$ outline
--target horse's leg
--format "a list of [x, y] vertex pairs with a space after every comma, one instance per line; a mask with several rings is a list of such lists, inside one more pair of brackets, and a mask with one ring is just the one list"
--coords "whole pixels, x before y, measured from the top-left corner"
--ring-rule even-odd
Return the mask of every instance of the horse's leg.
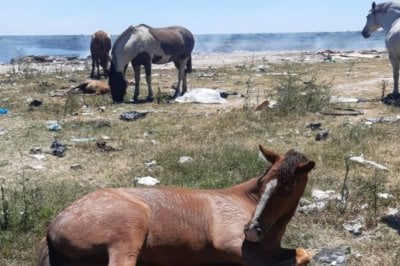
[[100, 61], [98, 58], [96, 61], [97, 73], [98, 80], [100, 77]]
[[108, 266], [136, 266], [137, 260], [139, 253], [141, 247], [139, 246], [134, 250], [127, 250], [127, 246], [130, 247], [124, 243], [123, 244], [111, 247], [108, 250], [109, 259]]
[[186, 71], [184, 71], [183, 75], [182, 90], [182, 94], [180, 95], [184, 95], [186, 93], [187, 89], [187, 75]]
[[138, 100], [139, 93], [140, 87], [140, 64], [135, 64], [132, 62], [133, 69], [134, 71], [135, 85], [133, 99], [132, 97], [133, 102], [137, 102]]
[[105, 78], [108, 77], [108, 71], [107, 66], [108, 68], [108, 62], [106, 58], [102, 58], [100, 61], [100, 64], [103, 70], [103, 74]]
[[[185, 76], [185, 68], [188, 58], [185, 59], [180, 61], [179, 63], [175, 62], [175, 66], [177, 67], [178, 71], [178, 81], [176, 85], [175, 92], [173, 98], [180, 96], [180, 89], [181, 83], [183, 80]], [[186, 88], [182, 88], [182, 95], [185, 91], [186, 93]], [[184, 86], [186, 85], [186, 81], [184, 81]]]
[[152, 68], [151, 70], [152, 65], [150, 60], [144, 64], [146, 76], [146, 81], [148, 88], [148, 93], [147, 100], [148, 102], [152, 102], [154, 100], [152, 86], [152, 80], [151, 76]]
[[392, 94], [394, 96], [398, 96], [399, 94], [398, 84], [399, 80], [399, 59], [397, 55], [395, 54], [391, 54], [390, 52], [389, 56], [393, 71], [393, 86], [394, 86]]
[[95, 59], [92, 58], [92, 65], [91, 78], [95, 77], [94, 76], [95, 66]]
[[119, 236], [120, 241], [110, 243], [108, 250], [109, 261], [108, 266], [136, 266], [138, 258], [146, 240], [146, 238], [149, 232], [149, 226], [150, 208], [145, 203], [139, 202], [132, 203], [130, 201], [127, 206], [121, 203], [120, 206], [125, 207], [130, 210], [125, 216], [120, 219], [121, 224], [127, 225], [120, 228], [123, 230], [114, 232]]

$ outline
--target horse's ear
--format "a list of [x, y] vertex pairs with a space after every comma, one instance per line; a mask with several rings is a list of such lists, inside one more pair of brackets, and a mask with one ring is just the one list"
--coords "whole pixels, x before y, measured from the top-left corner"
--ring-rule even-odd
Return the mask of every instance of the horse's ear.
[[272, 151], [267, 149], [260, 145], [259, 146], [260, 155], [263, 156], [261, 157], [271, 163], [274, 163], [279, 160], [280, 156]]
[[307, 162], [299, 164], [296, 168], [296, 173], [301, 174], [309, 173], [315, 166], [315, 162], [313, 161], [307, 161]]
[[376, 10], [376, 3], [374, 2], [373, 1], [372, 6], [371, 10], [372, 8], [372, 13], [375, 14], [376, 12], [375, 8]]

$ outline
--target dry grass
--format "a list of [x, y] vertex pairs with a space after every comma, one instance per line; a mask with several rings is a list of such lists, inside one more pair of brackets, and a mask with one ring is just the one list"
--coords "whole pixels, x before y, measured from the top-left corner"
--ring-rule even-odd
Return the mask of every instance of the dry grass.
[[[326, 103], [327, 94], [377, 99], [381, 96], [382, 80], [392, 82], [387, 58], [338, 60], [334, 63], [323, 63], [321, 59], [308, 60], [307, 54], [271, 62], [264, 58], [249, 57], [238, 63], [195, 67], [196, 71], [189, 78], [191, 88], [203, 87], [224, 89], [229, 92], [237, 92], [240, 96], [229, 96], [227, 105], [177, 104], [168, 102], [163, 98], [160, 104], [113, 105], [109, 96], [70, 95], [65, 97], [49, 97], [50, 93], [78, 83], [87, 77], [88, 71], [66, 71], [49, 74], [31, 71], [27, 65], [20, 74], [13, 72], [0, 75], [0, 107], [11, 109], [11, 115], [0, 117], [0, 164], [0, 184], [4, 192], [0, 192], [0, 265], [33, 265], [36, 243], [44, 235], [47, 222], [70, 202], [88, 191], [107, 186], [133, 186], [132, 178], [150, 175], [160, 179], [162, 185], [217, 188], [237, 183], [260, 174], [266, 168], [257, 158], [257, 145], [262, 144], [282, 153], [296, 147], [318, 163], [312, 174], [304, 197], [310, 200], [311, 189], [334, 190], [339, 194], [347, 184], [348, 196], [345, 208], [337, 202], [331, 202], [325, 211], [308, 214], [297, 213], [289, 225], [284, 241], [285, 246], [303, 246], [315, 254], [322, 249], [348, 245], [352, 250], [346, 265], [396, 265], [400, 264], [399, 233], [379, 220], [389, 207], [399, 207], [400, 188], [398, 179], [400, 167], [398, 123], [378, 123], [367, 126], [363, 121], [368, 117], [396, 116], [398, 110], [375, 101], [353, 104], [338, 105], [363, 110], [365, 114], [360, 116], [325, 116], [318, 113], [319, 109], [335, 107]], [[154, 69], [153, 88], [160, 88], [162, 95], [173, 93], [169, 89], [175, 78], [175, 71], [170, 68]], [[30, 151], [33, 147], [48, 151], [55, 138], [67, 145], [66, 155], [61, 158], [48, 154], [40, 161], [31, 157]], [[362, 154], [368, 159], [387, 165], [392, 171], [385, 172], [350, 163], [346, 183], [346, 162], [349, 156]], [[343, 229], [342, 224], [359, 216], [366, 217], [366, 228], [361, 236], [354, 236]], [[101, 138], [107, 136], [106, 144], [116, 149], [108, 151], [98, 147], [95, 143], [73, 143], [72, 138]], [[316, 132], [305, 127], [311, 122], [320, 122], [330, 135], [326, 141], [315, 141]], [[119, 116], [123, 111], [151, 111], [145, 118], [130, 122], [120, 120]], [[277, 99], [277, 108], [255, 112], [254, 107], [266, 99]], [[45, 125], [50, 119], [61, 123], [62, 130], [52, 133]], [[28, 107], [28, 98], [43, 100], [43, 105], [35, 108]], [[177, 162], [181, 156], [191, 156], [194, 161], [183, 165]], [[378, 199], [375, 192], [389, 192], [394, 198]], [[154, 159], [158, 164], [150, 170], [144, 164]], [[262, 63], [270, 67], [267, 73], [256, 69]], [[81, 164], [82, 169], [71, 170], [71, 165]], [[32, 166], [43, 165], [43, 170], [33, 170]], [[270, 74], [286, 72], [295, 76]], [[143, 88], [142, 97], [147, 94]]]

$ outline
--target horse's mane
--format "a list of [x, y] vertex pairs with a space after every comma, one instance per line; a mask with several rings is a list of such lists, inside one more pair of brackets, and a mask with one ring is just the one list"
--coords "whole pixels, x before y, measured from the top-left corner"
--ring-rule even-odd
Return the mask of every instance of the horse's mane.
[[118, 45], [123, 37], [128, 34], [132, 34], [137, 28], [142, 27], [151, 28], [151, 27], [145, 24], [140, 24], [136, 26], [130, 25], [125, 31], [118, 36], [115, 41], [112, 50], [112, 54], [116, 53], [115, 52], [115, 50]]
[[301, 163], [307, 162], [308, 160], [303, 154], [299, 152], [292, 149], [285, 154], [285, 155], [281, 165], [279, 168], [278, 173], [279, 179], [281, 180], [282, 184], [286, 184], [295, 178], [296, 172], [296, 166]]
[[387, 12], [389, 8], [398, 9], [400, 9], [400, 4], [398, 3], [393, 2], [389, 1], [390, 2], [386, 2], [378, 4], [377, 4], [375, 8], [375, 12], [379, 13], [383, 13]]

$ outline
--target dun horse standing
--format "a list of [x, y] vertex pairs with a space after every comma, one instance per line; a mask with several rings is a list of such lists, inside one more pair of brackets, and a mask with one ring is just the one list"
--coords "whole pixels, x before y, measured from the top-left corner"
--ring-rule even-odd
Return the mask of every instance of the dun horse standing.
[[108, 62], [110, 61], [110, 57], [109, 53], [111, 49], [111, 38], [109, 34], [103, 31], [96, 31], [92, 36], [90, 47], [91, 52], [92, 64], [91, 78], [94, 78], [95, 67], [97, 67], [97, 78], [100, 78], [100, 64], [103, 69], [104, 76], [107, 77], [108, 75]]
[[173, 97], [180, 96], [180, 87], [182, 82], [182, 95], [187, 91], [187, 85], [186, 74], [192, 71], [191, 55], [194, 45], [194, 39], [192, 33], [185, 28], [179, 26], [175, 26], [163, 28], [153, 28], [142, 24], [137, 26], [131, 26], [122, 33], [115, 41], [112, 51], [112, 56], [109, 77], [109, 83], [113, 100], [115, 102], [122, 102], [126, 92], [127, 84], [125, 77], [125, 72], [128, 64], [131, 62], [134, 70], [135, 80], [135, 88], [132, 102], [138, 102], [140, 79], [140, 67], [143, 65], [145, 69], [148, 92], [147, 101], [153, 101], [153, 93], [151, 81], [151, 64], [164, 64], [170, 62], [174, 62], [175, 66], [178, 70], [178, 80]]
[[308, 174], [316, 164], [300, 153], [292, 150], [288, 151], [283, 157], [260, 146], [260, 153], [272, 164], [263, 175], [230, 188], [214, 190], [164, 187], [160, 188], [118, 188], [100, 189], [79, 199], [55, 217], [48, 227], [47, 237], [42, 240], [38, 256], [38, 265], [106, 265], [113, 266], [156, 265], [173, 266], [210, 265], [276, 265], [283, 262], [287, 265], [304, 265], [310, 261], [309, 253], [302, 248], [292, 249], [281, 248], [280, 242], [286, 228], [294, 213], [306, 186]]
[[394, 98], [400, 98], [398, 85], [399, 79], [400, 46], [400, 5], [391, 2], [387, 2], [376, 5], [373, 1], [371, 9], [368, 14], [366, 24], [362, 31], [362, 35], [366, 38], [370, 38], [371, 34], [380, 28], [383, 28], [386, 34], [386, 47], [388, 51], [390, 61], [392, 66], [393, 72], [393, 83], [394, 88], [391, 96]]

